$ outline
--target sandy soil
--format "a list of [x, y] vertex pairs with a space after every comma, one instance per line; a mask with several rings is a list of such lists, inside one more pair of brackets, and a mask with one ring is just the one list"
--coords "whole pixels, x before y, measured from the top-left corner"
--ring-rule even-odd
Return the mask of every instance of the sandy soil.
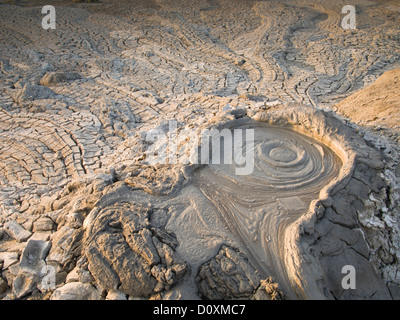
[[336, 105], [338, 112], [342, 114], [346, 117], [356, 122], [371, 125], [379, 125], [391, 128], [399, 129], [400, 120], [399, 116], [400, 104], [400, 69], [396, 69], [391, 71], [386, 72], [372, 84], [357, 92]]

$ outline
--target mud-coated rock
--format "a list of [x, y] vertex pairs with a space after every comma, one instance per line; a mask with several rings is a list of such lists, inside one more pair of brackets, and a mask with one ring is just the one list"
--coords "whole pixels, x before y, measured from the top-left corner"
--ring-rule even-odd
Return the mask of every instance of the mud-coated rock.
[[68, 283], [61, 287], [55, 290], [51, 297], [51, 300], [97, 300], [101, 299], [101, 295], [99, 291], [95, 287], [90, 284], [83, 283], [79, 282], [71, 282], [73, 283]]
[[[249, 262], [245, 255], [237, 250], [223, 245], [216, 256], [206, 263], [202, 265], [196, 278], [197, 285], [202, 296], [210, 300], [219, 299], [279, 299], [283, 296], [271, 279], [263, 282], [255, 269]], [[256, 293], [262, 283], [263, 284], [263, 289]]]
[[27, 240], [32, 234], [32, 233], [23, 228], [23, 227], [14, 220], [11, 220], [4, 225], [4, 229], [7, 234], [19, 242], [23, 242]]
[[82, 248], [82, 242], [83, 230], [79, 229], [75, 229], [65, 225], [53, 234], [52, 241], [52, 247], [46, 261], [54, 261], [64, 267], [65, 271], [69, 272], [74, 268], [75, 264], [75, 259], [80, 256]]
[[[99, 285], [108, 290], [117, 290], [125, 294], [135, 297], [146, 297], [163, 288], [168, 288], [179, 280], [185, 273], [187, 268], [185, 263], [175, 254], [172, 247], [168, 244], [174, 236], [164, 231], [156, 232], [157, 228], [152, 227], [148, 220], [152, 211], [149, 207], [133, 203], [118, 203], [108, 206], [100, 200], [97, 208], [94, 208], [85, 221], [86, 229], [84, 243], [89, 270]], [[163, 233], [169, 236], [162, 237]], [[153, 242], [153, 238], [158, 239]]]
[[52, 98], [56, 96], [55, 92], [50, 89], [47, 87], [40, 85], [36, 85], [28, 83], [27, 82], [21, 91], [14, 95], [14, 99], [20, 104], [23, 104], [27, 102], [32, 101], [39, 99], [47, 99]]
[[51, 242], [49, 242], [38, 240], [29, 240], [22, 254], [21, 259], [19, 265], [20, 269], [29, 272], [39, 275], [41, 271], [46, 264], [45, 259], [49, 251], [51, 246]]
[[80, 78], [80, 77], [79, 73], [61, 72], [49, 72], [44, 75], [40, 81], [40, 84], [44, 86], [49, 86], [57, 84], [63, 82], [75, 80]]
[[22, 272], [18, 274], [18, 275], [14, 280], [12, 286], [12, 293], [15, 299], [19, 299], [24, 297], [32, 293], [36, 288], [37, 283], [38, 285], [39, 278], [37, 275], [29, 272]]
[[45, 231], [49, 231], [53, 230], [54, 226], [54, 222], [48, 217], [43, 217], [41, 218], [40, 218], [33, 223], [33, 231], [36, 232]]

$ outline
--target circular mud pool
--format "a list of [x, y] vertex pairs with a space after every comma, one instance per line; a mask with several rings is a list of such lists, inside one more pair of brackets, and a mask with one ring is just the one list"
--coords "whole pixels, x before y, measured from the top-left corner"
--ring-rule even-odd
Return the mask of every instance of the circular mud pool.
[[[284, 265], [284, 259], [285, 232], [290, 225], [306, 213], [312, 201], [319, 198], [320, 191], [339, 175], [342, 162], [332, 149], [320, 142], [312, 138], [288, 128], [284, 128], [250, 120], [245, 120], [238, 123], [234, 130], [241, 129], [242, 133], [253, 131], [254, 138], [243, 140], [239, 148], [237, 143], [233, 141], [233, 159], [244, 158], [252, 163], [232, 161], [232, 164], [215, 164], [211, 163], [195, 173], [194, 183], [209, 200], [215, 208], [219, 218], [242, 245], [250, 261], [258, 271], [262, 277], [273, 276], [287, 295], [294, 296], [286, 274], [286, 269]], [[236, 168], [246, 165], [249, 169], [247, 174], [238, 175]]]

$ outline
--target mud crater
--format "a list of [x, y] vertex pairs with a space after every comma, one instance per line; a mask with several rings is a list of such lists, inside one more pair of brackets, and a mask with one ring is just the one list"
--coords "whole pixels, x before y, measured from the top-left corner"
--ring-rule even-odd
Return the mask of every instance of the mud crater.
[[251, 152], [254, 171], [248, 175], [235, 175], [237, 164], [211, 164], [194, 173], [194, 183], [209, 200], [215, 208], [218, 217], [237, 240], [245, 250], [250, 262], [255, 266], [262, 277], [273, 276], [287, 293], [293, 293], [285, 276], [284, 256], [285, 232], [297, 219], [306, 213], [312, 201], [318, 198], [321, 190], [339, 175], [342, 164], [340, 159], [331, 148], [312, 138], [288, 128], [268, 124], [248, 119], [241, 119], [233, 129], [254, 129], [254, 143], [250, 149], [244, 143], [242, 149], [236, 152], [243, 153]]

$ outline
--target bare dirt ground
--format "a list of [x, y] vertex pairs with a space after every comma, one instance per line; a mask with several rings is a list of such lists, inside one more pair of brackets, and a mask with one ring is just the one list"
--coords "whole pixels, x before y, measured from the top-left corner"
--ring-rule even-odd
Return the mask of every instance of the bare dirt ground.
[[[341, 27], [343, 1], [273, 1], [207, 0], [102, 1], [98, 3], [73, 3], [69, 1], [17, 1], [13, 4], [0, 4], [0, 299], [145, 299], [230, 298], [259, 299], [400, 299], [399, 259], [400, 255], [399, 87], [400, 49], [399, 1], [352, 1], [356, 9], [356, 30], [346, 30]], [[172, 121], [181, 137], [176, 152], [188, 157], [192, 134], [210, 128], [255, 129], [255, 147], [242, 152], [254, 152], [254, 173], [238, 178], [232, 167], [181, 163], [151, 163], [148, 153], [163, 145], [147, 138], [159, 132], [173, 138]], [[50, 4], [56, 7], [56, 29], [43, 30], [41, 7]], [[342, 267], [355, 266], [357, 289], [344, 289]]]

